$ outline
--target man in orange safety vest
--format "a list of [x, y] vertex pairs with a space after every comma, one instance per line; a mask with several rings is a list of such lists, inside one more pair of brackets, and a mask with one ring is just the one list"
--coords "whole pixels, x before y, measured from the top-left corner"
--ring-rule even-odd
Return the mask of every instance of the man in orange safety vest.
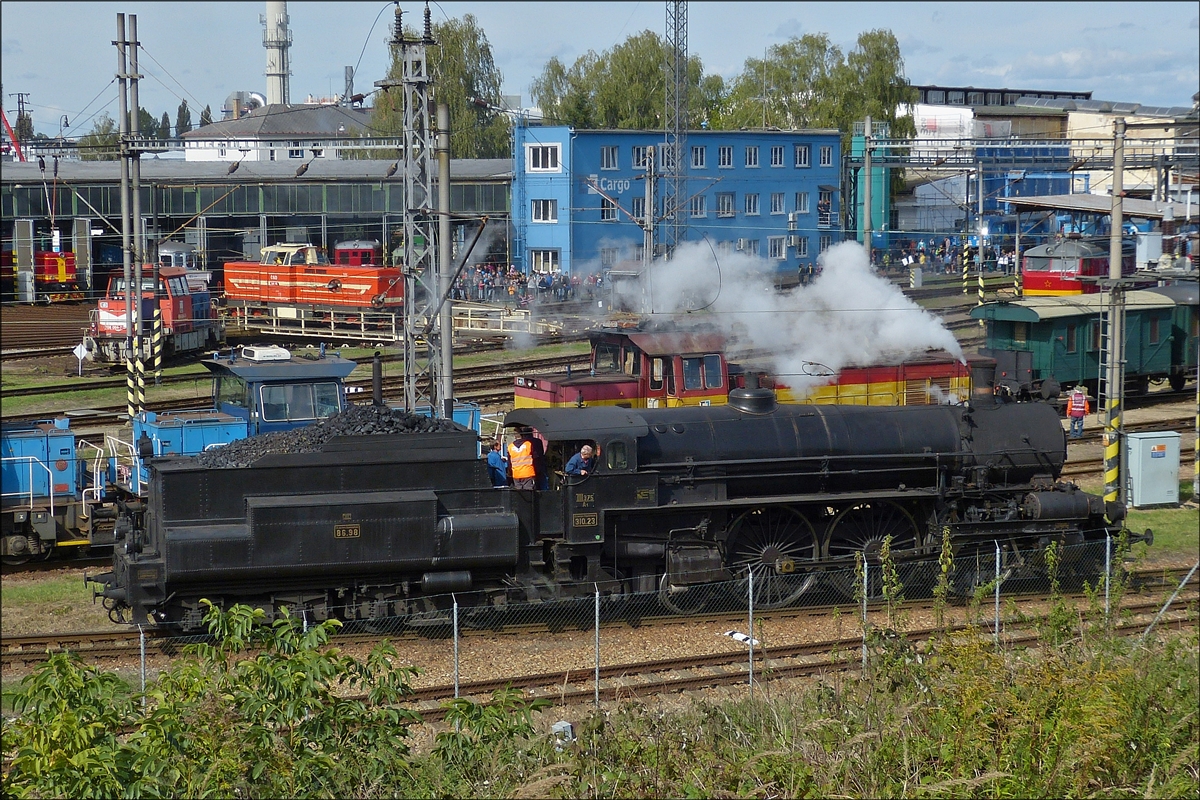
[[1084, 428], [1084, 419], [1090, 411], [1090, 404], [1084, 387], [1077, 385], [1068, 398], [1067, 411], [1070, 422], [1070, 439], [1082, 439]]
[[509, 462], [514, 488], [530, 490], [537, 488], [537, 474], [535, 462], [535, 451], [531, 428], [527, 427], [519, 429], [518, 438], [508, 444]]

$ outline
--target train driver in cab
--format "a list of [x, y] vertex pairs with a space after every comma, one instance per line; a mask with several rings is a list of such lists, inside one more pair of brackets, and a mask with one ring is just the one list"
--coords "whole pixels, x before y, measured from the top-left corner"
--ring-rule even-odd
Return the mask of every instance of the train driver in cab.
[[596, 460], [593, 448], [590, 444], [584, 444], [578, 453], [574, 454], [567, 462], [564, 471], [568, 476], [585, 477], [591, 473], [594, 469]]

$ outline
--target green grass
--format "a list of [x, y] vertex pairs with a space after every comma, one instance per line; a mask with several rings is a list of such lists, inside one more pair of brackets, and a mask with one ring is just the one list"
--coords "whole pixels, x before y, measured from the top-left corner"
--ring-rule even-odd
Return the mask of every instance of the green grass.
[[91, 590], [86, 587], [81, 577], [74, 575], [68, 577], [55, 577], [42, 579], [17, 581], [7, 580], [0, 584], [0, 604], [8, 608], [38, 604], [56, 604], [85, 602], [90, 605], [91, 601]]

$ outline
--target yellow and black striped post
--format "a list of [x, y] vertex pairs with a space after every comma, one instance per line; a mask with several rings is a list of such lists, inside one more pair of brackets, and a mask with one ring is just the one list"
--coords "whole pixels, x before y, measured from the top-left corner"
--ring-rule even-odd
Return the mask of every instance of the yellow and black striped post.
[[1103, 435], [1104, 455], [1104, 473], [1105, 483], [1104, 498], [1106, 502], [1117, 502], [1122, 499], [1120, 480], [1121, 452], [1121, 439], [1120, 435], [1122, 406], [1119, 391], [1115, 391], [1113, 396], [1106, 399], [1106, 423]]
[[161, 385], [162, 371], [162, 353], [163, 333], [161, 309], [156, 302], [153, 312], [152, 345], [152, 352], [154, 372], [154, 381], [156, 386]]
[[[985, 283], [984, 266], [982, 258], [982, 247], [980, 250], [981, 257], [978, 267], [977, 292], [977, 305], [982, 306], [985, 302]], [[985, 323], [982, 317], [979, 321], [979, 327], [984, 327]]]
[[126, 353], [127, 391], [127, 413], [131, 420], [137, 413], [136, 373], [135, 372], [133, 344], [135, 340], [127, 338], [126, 342], [127, 346]]
[[135, 368], [136, 376], [136, 402], [137, 412], [145, 411], [145, 387], [146, 383], [145, 368], [145, 361], [143, 351], [143, 338], [139, 336], [134, 338], [134, 344], [136, 356]]
[[1013, 281], [1014, 293], [1016, 298], [1021, 298], [1023, 289], [1021, 271], [1018, 264], [1013, 276]]
[[964, 295], [969, 294], [969, 248], [964, 244], [962, 255], [962, 291]]

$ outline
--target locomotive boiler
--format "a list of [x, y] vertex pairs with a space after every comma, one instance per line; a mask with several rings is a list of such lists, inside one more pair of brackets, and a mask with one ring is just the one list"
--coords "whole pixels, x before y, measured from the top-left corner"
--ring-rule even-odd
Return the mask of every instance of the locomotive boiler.
[[312, 618], [374, 619], [439, 608], [452, 591], [460, 603], [496, 605], [590, 594], [599, 586], [608, 594], [659, 592], [665, 605], [681, 611], [700, 607], [713, 584], [754, 577], [756, 607], [778, 607], [798, 601], [824, 575], [846, 574], [858, 551], [875, 560], [885, 539], [901, 564], [936, 555], [947, 532], [959, 558], [1000, 545], [1007, 565], [1037, 565], [1035, 554], [1051, 542], [1099, 541], [1120, 526], [1123, 511], [1058, 479], [1067, 453], [1064, 433], [1054, 408], [1038, 403], [995, 404], [987, 390], [961, 406], [880, 407], [780, 405], [768, 389], [738, 389], [723, 406], [633, 410], [618, 407], [519, 409], [506, 416], [506, 427], [529, 428], [545, 442], [548, 464], [560, 465], [585, 442], [599, 448], [596, 468], [583, 478], [554, 472], [543, 490], [492, 489], [473, 432], [337, 436], [311, 452], [270, 454], [242, 467], [207, 467], [197, 458], [154, 459], [145, 509], [131, 509], [119, 520], [113, 572], [94, 578], [113, 613], [192, 629], [201, 623], [203, 597], [219, 604], [247, 601], [269, 611], [284, 607]]

